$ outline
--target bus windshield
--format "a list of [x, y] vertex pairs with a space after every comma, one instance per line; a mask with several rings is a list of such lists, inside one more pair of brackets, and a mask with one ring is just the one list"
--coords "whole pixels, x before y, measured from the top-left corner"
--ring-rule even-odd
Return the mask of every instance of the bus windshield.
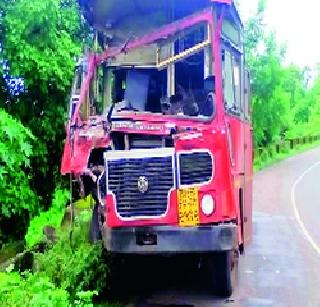
[[200, 116], [211, 117], [213, 114], [213, 105], [208, 102], [208, 95], [214, 93], [215, 79], [213, 75], [205, 74], [205, 67], [204, 63], [205, 55], [205, 51], [203, 50], [178, 62], [160, 69], [156, 67], [108, 67], [109, 80], [110, 84], [110, 102], [115, 104], [115, 112], [127, 111], [160, 113], [166, 115], [175, 115], [196, 117]]
[[140, 46], [126, 50], [127, 43], [116, 47], [121, 51], [112, 56], [106, 57], [96, 68], [91, 79], [88, 93], [84, 98], [80, 111], [81, 119], [85, 119], [89, 116], [104, 115], [119, 116], [123, 112], [128, 112], [159, 114], [163, 115], [210, 119], [214, 116], [216, 111], [215, 90], [215, 61], [212, 50], [211, 34], [212, 30], [207, 22], [200, 22], [193, 25]]
[[99, 108], [102, 113], [106, 114], [112, 105], [114, 116], [124, 111], [145, 112], [166, 115], [211, 118], [215, 112], [214, 98], [215, 94], [214, 62], [208, 24], [202, 23], [180, 32], [170, 38], [157, 41], [152, 44], [122, 53], [103, 62], [95, 75], [100, 80], [91, 80], [96, 83], [95, 89], [96, 93], [95, 104], [105, 107]]

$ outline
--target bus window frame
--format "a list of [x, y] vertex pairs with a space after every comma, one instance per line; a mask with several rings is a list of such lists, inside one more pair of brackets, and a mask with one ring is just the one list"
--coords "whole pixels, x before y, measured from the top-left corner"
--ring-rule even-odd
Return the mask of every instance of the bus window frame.
[[[222, 43], [221, 48], [221, 61], [222, 65], [223, 87], [223, 101], [224, 109], [225, 113], [236, 117], [242, 119], [245, 117], [244, 112], [244, 96], [242, 90], [244, 87], [244, 63], [243, 56], [244, 58], [243, 51], [238, 46], [233, 43], [226, 37], [222, 34], [221, 39]], [[232, 74], [232, 83], [234, 95], [234, 100], [232, 108], [227, 108], [226, 100], [225, 95], [225, 80], [224, 76], [225, 72], [224, 60], [222, 56], [226, 51], [231, 54]], [[239, 65], [239, 97], [240, 101], [236, 102], [236, 90], [234, 82], [234, 58], [237, 57], [237, 61]], [[238, 108], [234, 108], [235, 105]]]

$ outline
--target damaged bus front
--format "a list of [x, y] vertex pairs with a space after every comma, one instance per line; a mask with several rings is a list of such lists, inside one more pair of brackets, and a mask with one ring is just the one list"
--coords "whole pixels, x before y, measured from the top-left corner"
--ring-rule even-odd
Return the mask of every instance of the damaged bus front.
[[232, 275], [236, 270], [239, 254], [251, 237], [252, 191], [252, 150], [249, 99], [249, 81], [244, 65], [241, 21], [233, 4], [226, 0], [168, 1], [148, 2], [143, 6], [141, 0], [131, 1], [122, 11], [113, 0], [105, 7], [102, 1], [81, 1], [87, 18], [99, 31], [99, 41], [104, 51], [99, 54], [87, 54], [78, 64], [71, 102], [69, 122], [61, 170], [63, 174], [70, 173], [81, 182], [84, 194], [92, 193], [95, 203], [91, 230], [93, 239], [97, 239], [101, 233], [107, 251], [122, 254], [165, 254], [176, 253], [205, 255], [209, 261], [208, 268], [214, 268], [221, 295], [232, 294]]

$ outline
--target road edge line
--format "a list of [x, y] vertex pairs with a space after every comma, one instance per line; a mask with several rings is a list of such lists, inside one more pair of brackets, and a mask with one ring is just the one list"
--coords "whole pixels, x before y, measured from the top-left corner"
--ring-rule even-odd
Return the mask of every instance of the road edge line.
[[295, 190], [297, 186], [307, 174], [315, 168], [320, 165], [320, 161], [318, 161], [318, 162], [314, 164], [302, 173], [296, 180], [292, 186], [291, 191], [291, 200], [294, 212], [295, 218], [299, 225], [302, 231], [302, 232], [306, 239], [315, 251], [320, 255], [320, 248], [314, 240], [306, 228], [302, 220], [299, 212], [297, 206], [295, 198]]

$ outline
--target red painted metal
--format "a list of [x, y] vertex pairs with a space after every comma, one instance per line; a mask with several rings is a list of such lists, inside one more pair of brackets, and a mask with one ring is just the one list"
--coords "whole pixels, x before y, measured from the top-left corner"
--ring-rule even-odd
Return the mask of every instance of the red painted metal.
[[90, 131], [90, 127], [84, 127], [78, 129], [72, 133], [73, 132], [68, 133], [65, 143], [61, 166], [61, 173], [65, 175], [69, 173], [79, 174], [84, 173], [88, 170], [87, 167], [89, 158], [91, 151], [95, 148], [106, 148], [110, 145], [109, 136], [106, 134], [101, 137], [88, 137], [84, 136], [89, 129]]
[[[201, 22], [207, 22], [212, 30], [212, 39], [213, 45], [212, 56], [215, 60], [217, 113], [215, 118], [209, 122], [174, 116], [167, 116], [152, 114], [138, 114], [134, 112], [121, 112], [121, 118], [125, 120], [132, 120], [141, 124], [143, 129], [137, 129], [133, 127], [112, 127], [113, 131], [119, 131], [127, 133], [138, 133], [147, 135], [156, 134], [166, 135], [170, 133], [170, 128], [176, 127], [177, 131], [175, 138], [175, 149], [177, 153], [188, 150], [203, 149], [209, 150], [215, 156], [215, 179], [208, 184], [199, 187], [199, 207], [202, 197], [206, 194], [212, 195], [216, 201], [216, 212], [211, 216], [206, 216], [200, 212], [200, 224], [207, 224], [226, 222], [236, 222], [238, 226], [238, 240], [239, 244], [250, 239], [252, 231], [251, 219], [252, 209], [252, 133], [250, 124], [232, 116], [226, 115], [224, 108], [221, 63], [221, 40], [220, 42], [223, 14], [215, 23], [212, 9], [208, 9], [199, 13], [163, 27], [147, 35], [129, 42], [125, 47], [126, 51], [144, 46]], [[87, 95], [90, 82], [97, 66], [107, 59], [118, 55], [123, 52], [123, 48], [112, 48], [99, 55], [89, 54], [88, 72], [80, 96], [80, 101], [68, 128], [66, 141], [61, 170], [62, 174], [69, 173], [82, 174], [86, 172], [89, 156], [93, 148], [107, 148], [110, 144], [109, 133], [102, 130], [102, 136], [87, 137], [86, 133], [92, 129], [90, 118], [86, 121], [81, 121], [79, 114], [81, 104]], [[164, 217], [154, 219], [139, 219], [128, 221], [122, 219], [116, 214], [115, 200], [112, 194], [108, 194], [105, 200], [106, 220], [106, 227], [150, 226], [161, 225], [178, 225], [177, 198], [177, 191], [173, 190], [170, 194], [169, 201], [169, 210]], [[245, 202], [244, 215], [248, 221], [245, 226], [244, 236], [242, 235], [241, 226], [240, 190]], [[95, 118], [95, 126], [103, 127], [103, 121], [107, 121], [105, 116]], [[232, 0], [212, 0], [212, 1], [232, 5]], [[155, 129], [148, 129], [148, 125], [154, 125]]]
[[212, 9], [207, 9], [202, 12], [196, 14], [185, 18], [176, 22], [172, 23], [145, 35], [128, 43], [124, 50], [122, 47], [118, 48], [113, 48], [108, 50], [100, 56], [97, 57], [97, 63], [99, 64], [107, 59], [107, 58], [114, 57], [125, 51], [129, 51], [140, 47], [149, 45], [158, 40], [166, 37], [184, 29], [192, 26], [201, 22], [207, 22], [212, 24]]
[[72, 125], [80, 124], [82, 122], [79, 116], [79, 110], [87, 95], [91, 79], [97, 66], [109, 58], [115, 57], [120, 54], [140, 47], [149, 45], [158, 40], [162, 38], [166, 37], [186, 28], [194, 25], [201, 22], [208, 22], [209, 24], [213, 24], [212, 15], [212, 9], [208, 9], [200, 13], [171, 24], [166, 26], [151, 33], [145, 35], [128, 43], [123, 51], [123, 47], [113, 48], [108, 49], [100, 55], [96, 56], [91, 53], [88, 57], [88, 72], [83, 86], [81, 89], [80, 98], [75, 110], [74, 115], [71, 121]]
[[76, 106], [75, 112], [73, 117], [71, 121], [71, 125], [81, 125], [82, 122], [80, 116], [79, 118], [79, 113], [81, 106], [86, 98], [90, 84], [91, 81], [93, 77], [94, 72], [97, 66], [96, 56], [93, 54], [89, 54], [88, 57], [88, 71], [83, 85], [81, 88], [80, 96], [79, 98], [79, 102]]
[[[67, 132], [67, 139], [63, 156], [61, 171], [64, 174], [72, 172], [76, 173], [86, 168], [88, 159], [92, 146], [81, 144], [86, 142], [85, 140], [71, 141], [76, 137], [73, 133], [71, 127], [84, 127], [88, 129], [90, 126], [90, 121], [86, 122], [82, 121], [79, 115], [80, 108], [87, 96], [90, 84], [97, 66], [109, 58], [115, 57], [125, 51], [120, 47], [118, 48], [111, 48], [99, 55], [91, 54], [88, 55], [88, 65], [87, 74], [80, 93], [79, 103], [76, 106], [75, 111], [69, 125]], [[213, 25], [213, 17], [211, 8], [202, 12], [163, 27], [140, 38], [134, 40], [128, 43], [125, 49], [127, 51], [148, 45], [162, 38], [175, 33], [188, 27], [190, 27], [200, 22], [207, 22], [211, 25]], [[157, 118], [157, 116], [152, 116], [148, 115], [146, 119], [147, 121], [151, 121]], [[77, 158], [81, 156], [81, 160]], [[72, 147], [70, 143], [74, 144]], [[74, 148], [72, 151], [70, 147]], [[135, 119], [139, 119], [136, 116]], [[70, 162], [68, 159], [70, 156]]]

